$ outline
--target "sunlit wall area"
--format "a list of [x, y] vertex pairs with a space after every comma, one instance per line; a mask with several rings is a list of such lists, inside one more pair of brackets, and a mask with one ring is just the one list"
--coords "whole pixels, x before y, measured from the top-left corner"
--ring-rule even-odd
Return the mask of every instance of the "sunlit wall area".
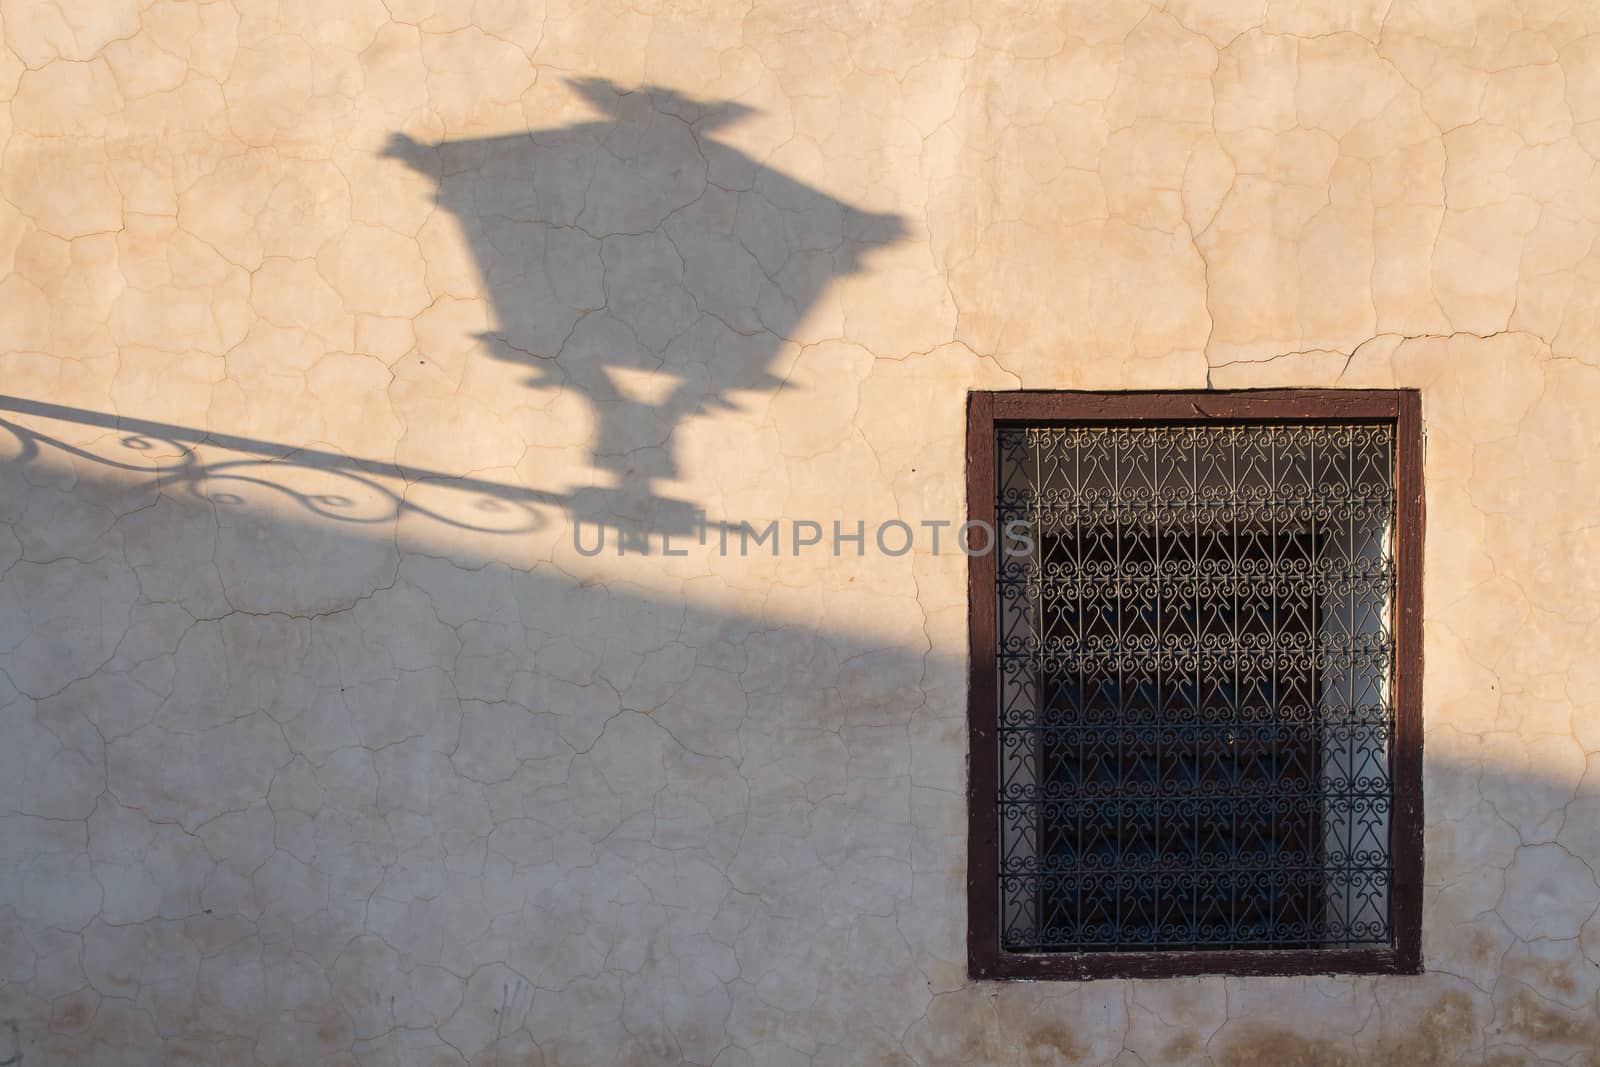
[[[0, 13], [0, 1064], [1117, 1064], [1574, 1062], [1600, 1044], [1600, 786], [1588, 768], [1600, 725], [1600, 12], [1582, 4], [958, 4], [158, 3], [4, 1]], [[968, 979], [967, 888], [967, 399], [970, 390], [1420, 387], [1426, 440], [1423, 975], [994, 983]]]

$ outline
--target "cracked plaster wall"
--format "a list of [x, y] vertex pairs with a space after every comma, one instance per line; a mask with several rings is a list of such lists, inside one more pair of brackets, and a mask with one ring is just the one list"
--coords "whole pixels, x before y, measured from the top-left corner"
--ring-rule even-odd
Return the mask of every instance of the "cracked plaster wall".
[[[1600, 7], [1576, 2], [790, 4], [327, 0], [321, 4], [0, 1], [0, 1061], [29, 1064], [1430, 1064], [1588, 1063], [1600, 1039], [1600, 781], [1589, 769], [1600, 744], [1600, 447]], [[651, 520], [695, 506], [714, 518], [960, 516], [964, 392], [971, 387], [1197, 387], [1207, 385], [1421, 386], [1428, 434], [1425, 976], [978, 986], [964, 980], [964, 571], [960, 557], [583, 557], [570, 546], [573, 518]]]

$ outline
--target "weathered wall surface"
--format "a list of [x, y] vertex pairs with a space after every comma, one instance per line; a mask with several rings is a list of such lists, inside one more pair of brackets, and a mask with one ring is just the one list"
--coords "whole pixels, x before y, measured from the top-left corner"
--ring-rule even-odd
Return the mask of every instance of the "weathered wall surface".
[[[1600, 8], [1579, 2], [889, 4], [363, 0], [216, 3], [2, 0], [0, 115], [0, 1061], [33, 1064], [1432, 1064], [1584, 1063], [1600, 1040], [1600, 780], [1600, 668]], [[960, 518], [964, 392], [969, 388], [1197, 386], [1422, 386], [1428, 435], [1425, 977], [975, 986], [964, 980], [964, 565], [959, 555], [726, 557], [691, 542], [683, 557], [576, 553], [571, 525], [634, 520], [677, 531], [694, 508], [715, 520]]]

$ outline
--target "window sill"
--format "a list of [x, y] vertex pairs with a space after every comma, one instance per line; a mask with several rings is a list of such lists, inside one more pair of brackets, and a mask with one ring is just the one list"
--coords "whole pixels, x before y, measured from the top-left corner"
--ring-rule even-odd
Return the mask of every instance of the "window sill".
[[1059, 980], [1140, 979], [1213, 975], [1238, 976], [1292, 976], [1338, 974], [1381, 975], [1413, 975], [1422, 973], [1420, 954], [1383, 947], [1342, 949], [1308, 949], [1059, 953], [971, 952], [969, 974], [973, 980]]

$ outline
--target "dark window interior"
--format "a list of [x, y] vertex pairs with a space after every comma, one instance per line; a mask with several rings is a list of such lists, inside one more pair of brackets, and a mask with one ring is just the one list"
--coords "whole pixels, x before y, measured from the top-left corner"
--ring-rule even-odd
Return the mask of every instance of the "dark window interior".
[[[1045, 597], [1060, 606], [1042, 621], [1050, 638], [1080, 637], [1086, 654], [1049, 663], [1042, 675], [1040, 774], [1045, 800], [1037, 812], [1045, 878], [1036, 884], [1042, 934], [1033, 949], [1058, 941], [1082, 952], [1146, 946], [1213, 948], [1248, 944], [1310, 930], [1322, 906], [1316, 673], [1307, 656], [1289, 656], [1278, 670], [1238, 664], [1223, 672], [1142, 670], [1117, 650], [1178, 632], [1276, 650], [1309, 649], [1315, 636], [1313, 595], [1304, 584], [1280, 581], [1277, 576], [1308, 571], [1310, 538], [1305, 531], [1150, 524], [1115, 530], [1090, 524], [1041, 538], [1041, 572], [1079, 587]], [[1203, 595], [1200, 581], [1124, 584], [1109, 579], [1122, 568], [1158, 570], [1161, 561], [1180, 561], [1184, 574], [1211, 576]]]

